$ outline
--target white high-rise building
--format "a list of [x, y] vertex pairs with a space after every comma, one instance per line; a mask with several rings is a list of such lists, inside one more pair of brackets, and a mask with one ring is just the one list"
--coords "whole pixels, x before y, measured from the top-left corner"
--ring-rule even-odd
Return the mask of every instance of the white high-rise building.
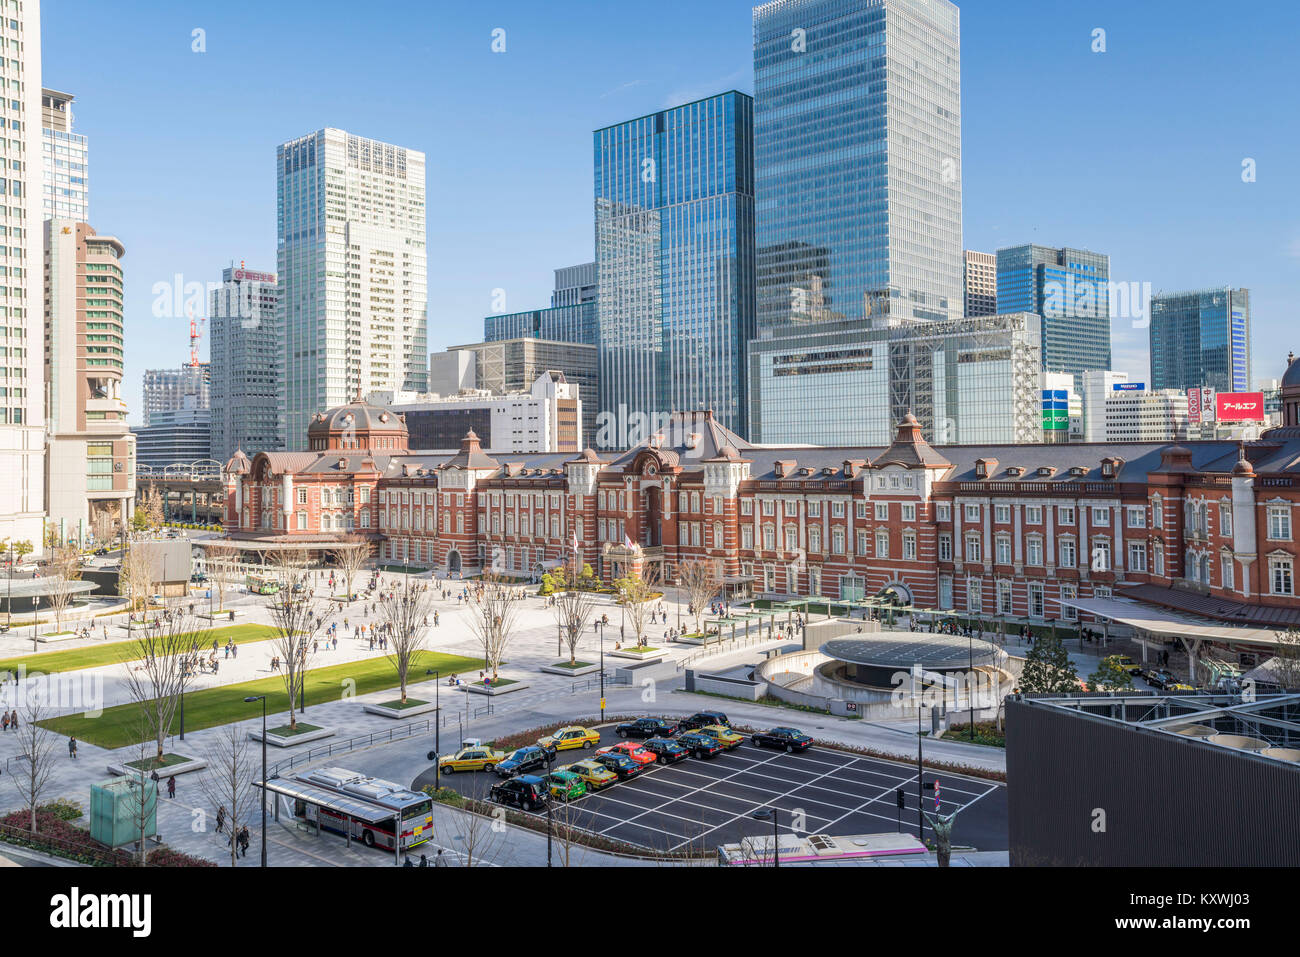
[[42, 549], [45, 500], [44, 352], [42, 207], [43, 162], [41, 148], [41, 47], [39, 0], [9, 0], [0, 19], [0, 36], [6, 53], [0, 59], [0, 79], [7, 89], [0, 111], [8, 129], [0, 142], [0, 160], [6, 169], [7, 188], [0, 200], [0, 299], [0, 427], [0, 537], [30, 542], [38, 552]]
[[224, 464], [238, 448], [249, 452], [280, 449], [277, 403], [281, 338], [276, 321], [277, 274], [247, 269], [241, 261], [240, 266], [223, 269], [221, 286], [210, 293], [211, 417], [211, 458]]
[[42, 88], [42, 99], [43, 217], [69, 219], [78, 222], [88, 222], [88, 138], [73, 131], [72, 94]]
[[279, 403], [280, 437], [288, 449], [305, 448], [308, 417], [374, 391], [425, 391], [427, 387], [427, 277], [425, 153], [327, 128], [285, 143], [277, 149], [278, 211], [278, 314], [282, 348]]

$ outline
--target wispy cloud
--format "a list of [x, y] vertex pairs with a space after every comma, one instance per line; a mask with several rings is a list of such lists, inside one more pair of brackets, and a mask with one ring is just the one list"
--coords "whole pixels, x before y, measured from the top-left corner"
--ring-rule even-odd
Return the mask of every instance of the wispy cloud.
[[694, 84], [672, 90], [665, 99], [664, 108], [669, 108], [698, 100], [736, 88], [750, 80], [752, 73], [750, 68], [741, 68], [727, 75], [707, 83]]
[[602, 99], [618, 94], [630, 89], [643, 85], [646, 81], [642, 79], [638, 79], [623, 83], [615, 87], [600, 94], [599, 98]]

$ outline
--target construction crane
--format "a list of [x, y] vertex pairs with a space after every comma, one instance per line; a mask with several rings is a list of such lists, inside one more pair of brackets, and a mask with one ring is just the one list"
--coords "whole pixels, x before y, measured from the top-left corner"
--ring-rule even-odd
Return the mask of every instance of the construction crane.
[[200, 365], [199, 356], [199, 346], [202, 324], [206, 322], [206, 317], [194, 318], [192, 305], [187, 311], [190, 319], [189, 329], [190, 347], [190, 368], [196, 368]]

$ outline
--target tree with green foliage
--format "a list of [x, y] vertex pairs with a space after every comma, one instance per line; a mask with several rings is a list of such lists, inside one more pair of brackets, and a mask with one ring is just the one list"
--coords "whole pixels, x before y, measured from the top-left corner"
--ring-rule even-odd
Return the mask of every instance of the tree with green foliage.
[[1108, 656], [1101, 659], [1096, 670], [1088, 677], [1088, 690], [1093, 692], [1127, 690], [1132, 688], [1132, 677], [1129, 671], [1120, 664], [1116, 656]]
[[1078, 675], [1061, 641], [1054, 636], [1044, 635], [1038, 639], [1026, 657], [1026, 662], [1019, 681], [1020, 690], [1025, 693], [1048, 694], [1072, 693], [1080, 691]]

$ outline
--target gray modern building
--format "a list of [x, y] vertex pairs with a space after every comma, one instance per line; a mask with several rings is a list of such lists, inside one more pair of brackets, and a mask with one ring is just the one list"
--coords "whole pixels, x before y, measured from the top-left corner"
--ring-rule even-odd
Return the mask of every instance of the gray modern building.
[[160, 472], [170, 465], [187, 465], [209, 459], [211, 443], [211, 409], [184, 409], [156, 413], [148, 426], [134, 430], [136, 442], [136, 467], [146, 467]]
[[751, 369], [756, 354], [782, 354], [782, 383], [764, 382], [761, 397], [750, 397], [750, 439], [763, 442], [786, 441], [787, 403], [796, 404], [804, 442], [867, 443], [898, 416], [865, 405], [850, 384], [858, 372], [857, 341], [869, 328], [959, 318], [963, 305], [960, 54], [959, 8], [946, 0], [774, 0], [754, 9], [757, 342], [751, 348]]
[[159, 413], [210, 408], [210, 363], [201, 363], [196, 366], [185, 365], [178, 368], [146, 370], [143, 375], [142, 386], [143, 406], [142, 411], [143, 425], [150, 426]]
[[555, 269], [555, 285], [551, 299], [551, 306], [564, 306], [597, 301], [598, 292], [597, 263], [593, 261], [573, 266]]
[[250, 454], [284, 448], [279, 432], [277, 399], [280, 361], [280, 339], [277, 312], [277, 274], [250, 270], [242, 265], [223, 269], [221, 286], [210, 293], [211, 444], [210, 457], [224, 464], [238, 448]]
[[427, 391], [427, 326], [426, 161], [424, 153], [328, 127], [282, 144], [277, 151], [278, 241], [278, 323], [281, 333], [279, 431], [286, 449], [306, 448], [306, 426], [310, 416], [374, 391]]
[[654, 422], [675, 410], [711, 409], [725, 427], [746, 435], [747, 388], [744, 349], [754, 330], [753, 99], [733, 90], [594, 131], [595, 221], [600, 359], [600, 398], [597, 416], [624, 421], [642, 415]]
[[1252, 384], [1250, 334], [1251, 317], [1249, 289], [1220, 287], [1203, 290], [1157, 294], [1152, 297], [1149, 333], [1152, 388], [1185, 390], [1208, 387], [1216, 392], [1248, 392]]
[[[898, 423], [910, 412], [935, 444], [1029, 444], [1042, 442], [1040, 316], [1025, 313], [856, 329], [838, 323], [810, 329], [797, 341], [786, 338], [757, 340], [750, 348], [750, 377], [756, 405], [766, 410], [763, 441], [768, 444], [802, 444], [815, 434], [817, 445], [888, 445]], [[809, 417], [807, 391], [815, 380], [818, 408], [859, 410], [856, 422], [822, 422]]]
[[597, 345], [584, 343], [522, 337], [449, 347], [447, 356], [472, 355], [472, 371], [457, 363], [455, 379], [462, 388], [477, 388], [499, 394], [528, 391], [540, 376], [551, 370], [562, 371], [567, 381], [577, 385], [582, 398], [581, 441], [583, 447], [596, 443], [596, 402], [585, 397], [599, 394], [599, 366]]
[[597, 305], [594, 299], [552, 307], [513, 313], [492, 314], [484, 318], [484, 341], [494, 341], [521, 338], [533, 338], [593, 345], [599, 343]]
[[1076, 388], [1081, 387], [1081, 374], [1087, 370], [1111, 369], [1110, 289], [1109, 256], [1091, 251], [1066, 247], [1059, 248], [1027, 244], [997, 250], [997, 307], [999, 312], [1034, 312], [1043, 318], [1043, 366], [1045, 371], [1070, 373], [1076, 377]]

